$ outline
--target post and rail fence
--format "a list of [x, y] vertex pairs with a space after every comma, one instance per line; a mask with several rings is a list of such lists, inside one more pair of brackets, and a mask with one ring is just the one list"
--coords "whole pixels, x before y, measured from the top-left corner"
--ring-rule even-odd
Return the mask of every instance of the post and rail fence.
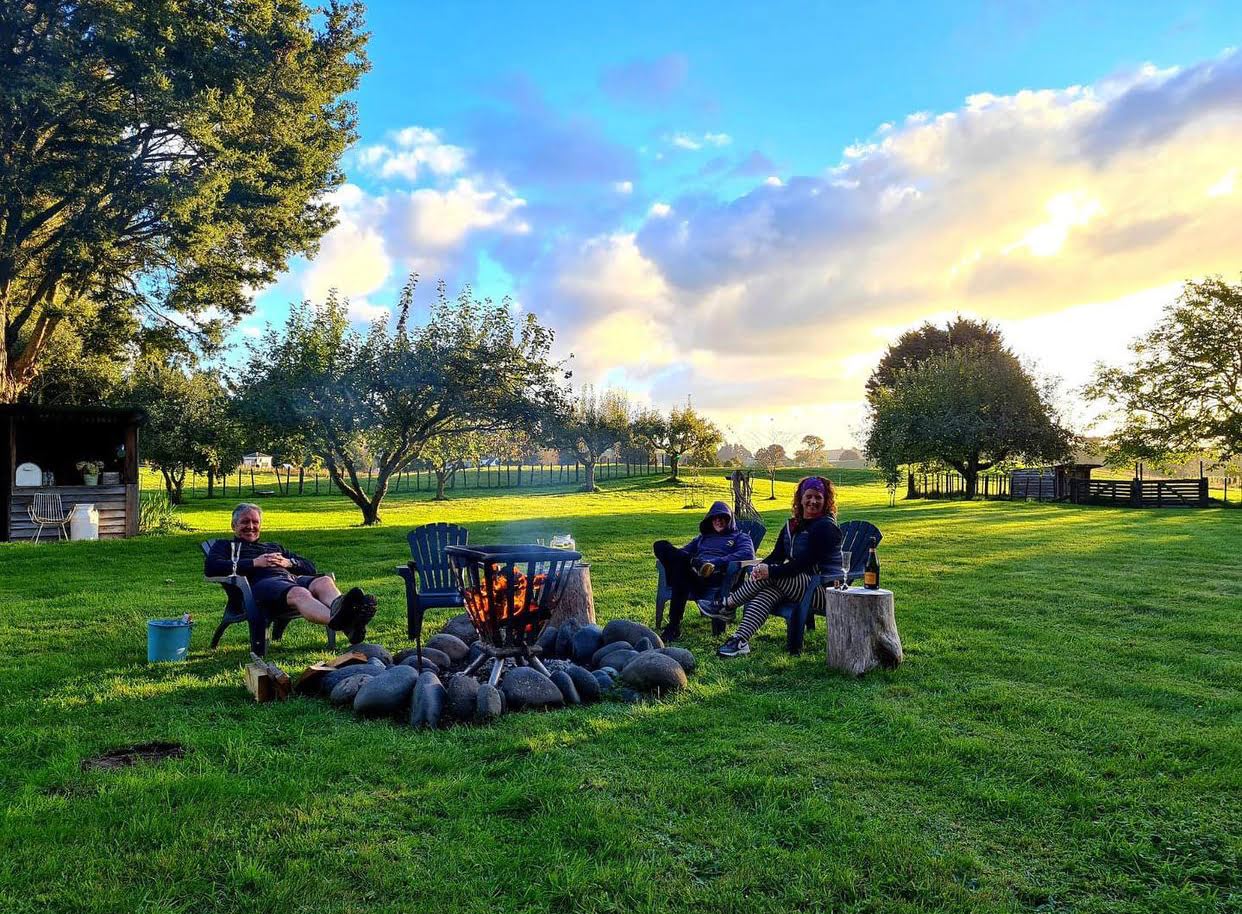
[[[216, 477], [211, 488], [212, 497], [253, 498], [299, 495], [307, 496], [341, 494], [331, 481], [325, 469], [240, 467], [235, 471]], [[502, 463], [460, 467], [445, 484], [446, 491], [473, 489], [519, 489], [583, 484], [586, 478], [586, 467], [580, 463]], [[669, 474], [671, 470], [668, 460], [663, 455], [650, 461], [601, 460], [595, 464], [596, 481]], [[436, 493], [436, 473], [427, 467], [412, 467], [389, 476], [388, 493]], [[206, 497], [208, 489], [205, 475], [188, 474], [183, 489], [185, 497]], [[374, 493], [377, 471], [371, 468], [359, 475], [359, 481], [368, 495]], [[146, 473], [143, 488], [147, 492], [164, 491], [164, 484], [157, 474]]]

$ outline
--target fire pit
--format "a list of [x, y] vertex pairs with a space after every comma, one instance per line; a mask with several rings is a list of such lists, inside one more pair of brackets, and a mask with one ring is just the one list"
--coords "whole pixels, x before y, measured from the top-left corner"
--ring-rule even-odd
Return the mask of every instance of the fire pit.
[[466, 610], [478, 634], [483, 652], [465, 670], [468, 675], [487, 661], [493, 661], [488, 681], [494, 688], [501, 678], [506, 658], [512, 658], [516, 665], [533, 667], [545, 675], [549, 673], [539, 659], [537, 642], [550, 618], [553, 604], [560, 596], [568, 579], [568, 573], [582, 556], [579, 552], [536, 545], [486, 545], [482, 546], [448, 546], [445, 550], [464, 600]]

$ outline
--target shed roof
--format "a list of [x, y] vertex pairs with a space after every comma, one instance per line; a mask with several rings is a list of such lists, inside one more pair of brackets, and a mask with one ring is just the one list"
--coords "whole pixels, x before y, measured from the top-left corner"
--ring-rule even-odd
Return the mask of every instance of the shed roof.
[[148, 418], [144, 410], [132, 407], [124, 408], [62, 406], [49, 406], [25, 404], [0, 404], [0, 417], [9, 417], [33, 421], [64, 422], [75, 422], [89, 424], [144, 424]]

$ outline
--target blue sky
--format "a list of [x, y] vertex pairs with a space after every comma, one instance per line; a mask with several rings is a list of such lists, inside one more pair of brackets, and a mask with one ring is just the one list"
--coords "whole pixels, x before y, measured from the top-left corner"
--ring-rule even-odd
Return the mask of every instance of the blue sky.
[[453, 3], [430, 5], [377, 2], [368, 5], [371, 69], [357, 94], [361, 142], [346, 156], [341, 222], [312, 264], [299, 260], [281, 282], [260, 294], [244, 333], [284, 316], [289, 301], [337, 287], [349, 295], [360, 319], [383, 312], [408, 270], [513, 298], [554, 327], [580, 381], [617, 385], [664, 407], [693, 394], [695, 403], [751, 445], [778, 426], [782, 435], [820, 434], [833, 444], [856, 440], [862, 381], [887, 340], [912, 324], [958, 312], [999, 320], [1020, 352], [1073, 386], [1094, 358], [1121, 356], [1125, 335], [1079, 350], [1063, 345], [1062, 326], [1115, 327], [1122, 314], [1141, 332], [1185, 276], [1240, 267], [1220, 236], [1239, 214], [1234, 186], [1242, 128], [1241, 3], [1225, 3], [666, 4]]

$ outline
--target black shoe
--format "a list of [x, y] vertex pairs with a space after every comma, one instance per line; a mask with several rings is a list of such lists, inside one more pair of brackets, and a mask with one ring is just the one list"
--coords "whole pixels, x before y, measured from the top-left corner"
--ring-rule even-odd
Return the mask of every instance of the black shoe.
[[671, 623], [664, 627], [660, 634], [662, 640], [666, 644], [681, 639], [681, 630], [679, 624]]
[[377, 601], [375, 597], [364, 593], [360, 606], [358, 620], [349, 631], [349, 640], [351, 645], [360, 643], [365, 640], [367, 627], [375, 615], [377, 607]]
[[361, 589], [356, 587], [334, 599], [330, 607], [331, 611], [328, 627], [336, 631], [347, 632], [358, 622], [365, 595]]
[[723, 601], [718, 598], [697, 600], [700, 614], [710, 619], [729, 622], [735, 618], [735, 608], [726, 606]]
[[718, 655], [725, 658], [730, 658], [745, 655], [750, 653], [750, 647], [748, 642], [735, 635], [729, 638], [717, 651]]

